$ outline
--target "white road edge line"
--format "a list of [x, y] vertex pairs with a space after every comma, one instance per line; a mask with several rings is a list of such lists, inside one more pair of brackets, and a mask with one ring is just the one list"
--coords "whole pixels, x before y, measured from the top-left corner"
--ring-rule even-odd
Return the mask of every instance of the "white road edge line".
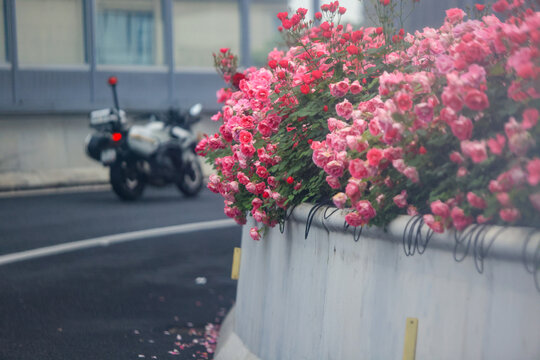
[[0, 266], [12, 263], [65, 253], [90, 248], [101, 246], [108, 246], [113, 244], [138, 240], [154, 237], [186, 233], [204, 230], [210, 230], [231, 227], [238, 225], [231, 219], [224, 219], [171, 226], [110, 235], [94, 238], [66, 243], [40, 248], [14, 253], [3, 255], [0, 256]]

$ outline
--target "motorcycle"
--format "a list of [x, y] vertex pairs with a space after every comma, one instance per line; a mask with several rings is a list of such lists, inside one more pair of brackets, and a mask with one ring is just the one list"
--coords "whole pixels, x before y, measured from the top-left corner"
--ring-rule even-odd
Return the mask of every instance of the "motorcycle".
[[109, 78], [108, 82], [112, 90], [114, 101], [114, 108], [92, 111], [90, 115], [90, 127], [96, 131], [87, 136], [85, 146], [87, 155], [91, 158], [110, 168], [110, 182], [113, 190], [118, 197], [123, 200], [136, 200], [141, 196], [147, 184], [160, 187], [170, 184], [175, 184], [184, 195], [189, 197], [197, 195], [203, 186], [203, 176], [200, 163], [195, 152], [197, 140], [189, 127], [201, 119], [202, 104], [193, 105], [188, 112], [172, 108], [163, 114], [153, 114], [147, 124], [128, 126], [126, 118], [126, 113], [119, 108], [116, 86], [117, 78], [113, 76]]

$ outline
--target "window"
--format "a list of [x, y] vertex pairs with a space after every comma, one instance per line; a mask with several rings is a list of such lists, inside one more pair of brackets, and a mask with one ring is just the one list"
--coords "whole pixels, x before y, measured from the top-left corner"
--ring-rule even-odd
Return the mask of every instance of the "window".
[[240, 19], [238, 3], [236, 0], [175, 0], [173, 6], [174, 36], [174, 54], [176, 66], [181, 67], [213, 67], [212, 52], [218, 52], [220, 48], [229, 48], [238, 55], [240, 50]]
[[16, 0], [18, 56], [21, 65], [49, 65], [84, 64], [85, 60], [83, 11], [82, 0]]
[[96, 58], [98, 64], [115, 65], [163, 65], [163, 30], [160, 0], [97, 0], [96, 39]]
[[5, 12], [6, 14], [5, 7], [6, 6], [4, 0], [0, 0], [0, 64], [8, 61], [7, 56], [7, 48], [6, 29]]
[[283, 46], [283, 40], [278, 30], [278, 26], [282, 24], [277, 17], [278, 12], [288, 11], [287, 1], [276, 1], [266, 0], [253, 2], [250, 7], [250, 37], [251, 59], [255, 66], [266, 65], [268, 53], [275, 48], [279, 48]]

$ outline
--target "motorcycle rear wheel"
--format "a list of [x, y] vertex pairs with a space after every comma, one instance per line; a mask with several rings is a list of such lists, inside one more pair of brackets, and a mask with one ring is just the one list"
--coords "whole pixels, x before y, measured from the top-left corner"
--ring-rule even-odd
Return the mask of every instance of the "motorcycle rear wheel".
[[202, 188], [203, 182], [203, 176], [201, 166], [198, 159], [196, 154], [190, 152], [187, 163], [185, 164], [183, 173], [180, 180], [176, 184], [179, 190], [187, 197], [191, 197], [195, 196], [199, 193]]
[[127, 201], [132, 201], [137, 199], [141, 196], [146, 185], [144, 181], [143, 176], [136, 168], [136, 163], [124, 160], [120, 160], [111, 165], [110, 170], [110, 182], [113, 190], [120, 199]]

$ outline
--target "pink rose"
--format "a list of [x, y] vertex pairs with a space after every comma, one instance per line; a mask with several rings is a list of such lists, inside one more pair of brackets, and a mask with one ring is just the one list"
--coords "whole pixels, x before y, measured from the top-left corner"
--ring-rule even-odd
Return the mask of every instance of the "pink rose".
[[532, 186], [536, 186], [539, 182], [540, 184], [540, 158], [536, 157], [534, 159], [530, 160], [527, 164], [527, 169], [528, 175], [527, 179], [529, 183]]
[[350, 119], [353, 111], [354, 109], [352, 104], [346, 99], [342, 102], [337, 104], [335, 108], [338, 115], [346, 119]]
[[359, 136], [347, 135], [346, 138], [346, 142], [348, 146], [351, 150], [354, 150], [361, 153], [362, 152], [367, 149], [368, 145], [369, 144], [360, 137]]
[[251, 133], [245, 130], [241, 130], [239, 134], [239, 142], [243, 144], [248, 144], [252, 142], [253, 137]]
[[467, 14], [464, 11], [458, 8], [454, 8], [446, 10], [446, 18], [445, 20], [452, 24], [455, 24], [462, 21], [463, 17]]
[[401, 173], [402, 173], [405, 171], [406, 167], [406, 165], [403, 159], [394, 159], [396, 160], [392, 160], [392, 164], [395, 169]]
[[521, 214], [519, 210], [515, 208], [504, 208], [499, 211], [499, 215], [502, 220], [508, 222], [514, 222], [518, 219], [520, 218]]
[[352, 199], [356, 198], [359, 194], [360, 196], [360, 190], [358, 184], [354, 182], [348, 182], [348, 183], [345, 189], [345, 192], [348, 197]]
[[513, 135], [509, 138], [508, 145], [511, 152], [518, 156], [525, 156], [530, 148], [535, 145], [535, 141], [530, 134], [526, 131], [522, 131]]
[[400, 208], [404, 208], [407, 207], [407, 194], [406, 190], [403, 190], [401, 193], [393, 197], [393, 200], [396, 205]]
[[535, 209], [539, 212], [540, 212], [540, 193], [529, 194], [529, 200]]
[[433, 214], [441, 217], [445, 220], [449, 215], [450, 217], [450, 211], [448, 205], [439, 200], [436, 200], [430, 204], [430, 207]]
[[363, 89], [363, 88], [358, 81], [359, 80], [355, 80], [350, 86], [350, 90], [352, 94], [356, 94], [360, 93]]
[[446, 74], [453, 70], [454, 70], [454, 59], [451, 57], [447, 55], [442, 54], [437, 56], [435, 62], [436, 60], [436, 65], [438, 72], [442, 74]]
[[410, 180], [414, 183], [418, 183], [419, 181], [419, 176], [416, 168], [414, 167], [409, 166], [404, 169], [403, 174]]
[[262, 166], [258, 166], [256, 172], [257, 175], [262, 178], [267, 178], [269, 174], [266, 168]]
[[452, 123], [458, 119], [456, 112], [449, 107], [444, 107], [440, 112], [440, 120], [444, 121], [446, 123], [451, 126]]
[[332, 117], [331, 117], [327, 119], [328, 128], [331, 132], [337, 129], [341, 129], [348, 125], [344, 122], [336, 119]]
[[368, 127], [371, 134], [371, 135], [376, 136], [380, 134], [381, 130], [378, 119], [374, 118], [370, 121], [369, 122]]
[[466, 105], [472, 110], [481, 111], [489, 107], [489, 101], [487, 95], [483, 92], [476, 89], [472, 89], [466, 92], [464, 100]]
[[466, 216], [464, 212], [461, 208], [457, 207], [454, 207], [451, 212], [451, 215], [453, 223], [456, 229], [460, 231], [461, 230], [465, 229], [468, 225], [472, 223], [472, 217], [468, 216]]
[[367, 200], [359, 200], [355, 205], [356, 210], [361, 218], [362, 220], [362, 225], [364, 225], [368, 223], [372, 218], [376, 216], [376, 212], [369, 201]]
[[260, 198], [256, 197], [252, 200], [252, 211], [256, 211], [263, 205], [263, 201]]
[[330, 175], [334, 177], [341, 177], [343, 174], [344, 169], [344, 165], [341, 161], [333, 160], [329, 162], [324, 166], [324, 171], [328, 173]]
[[526, 108], [528, 109], [524, 110], [523, 115], [522, 128], [526, 130], [529, 129], [533, 128], [537, 124], [539, 116], [539, 112], [537, 109], [533, 108]]
[[472, 135], [473, 127], [472, 121], [468, 118], [464, 116], [459, 116], [459, 118], [450, 124], [452, 132], [459, 140], [466, 140], [470, 139]]
[[463, 177], [467, 175], [468, 174], [468, 170], [464, 167], [459, 167], [457, 172], [456, 175], [458, 177]]
[[425, 103], [420, 103], [415, 106], [414, 110], [417, 117], [424, 125], [432, 121], [433, 119], [433, 108], [429, 103], [423, 102]]
[[351, 212], [345, 216], [345, 221], [351, 226], [356, 227], [364, 225], [364, 223], [362, 217], [356, 212]]
[[339, 208], [342, 209], [344, 208], [346, 203], [348, 199], [347, 195], [342, 192], [340, 192], [335, 195], [332, 198], [334, 205]]
[[467, 195], [467, 199], [471, 206], [472, 206], [479, 209], [484, 209], [488, 206], [487, 205], [484, 199], [477, 195], [472, 192], [468, 192]]
[[412, 107], [412, 100], [410, 96], [407, 92], [401, 91], [396, 94], [394, 98], [394, 101], [398, 108], [401, 112], [405, 112], [411, 109]]
[[458, 152], [455, 151], [451, 153], [449, 157], [451, 161], [459, 165], [463, 163], [464, 159], [462, 155]]
[[490, 150], [493, 154], [498, 155], [502, 154], [502, 152], [506, 142], [506, 138], [502, 135], [500, 134], [496, 134], [496, 137], [487, 140], [487, 144]]
[[256, 194], [257, 190], [256, 189], [256, 185], [252, 182], [250, 182], [245, 185], [247, 191], [253, 194]]
[[443, 224], [439, 221], [435, 221], [435, 219], [432, 214], [427, 214], [423, 216], [424, 223], [429, 227], [435, 232], [439, 233], [443, 233], [444, 232], [444, 228]]
[[257, 241], [260, 240], [261, 236], [258, 228], [254, 227], [252, 227], [249, 233], [252, 239]]
[[348, 168], [351, 175], [355, 178], [360, 179], [364, 178], [368, 176], [368, 172], [363, 161], [360, 159], [354, 159], [349, 162], [349, 166]]
[[456, 91], [456, 90], [447, 86], [444, 90], [442, 94], [442, 101], [445, 106], [449, 107], [456, 112], [460, 112], [461, 111], [463, 106], [463, 102]]
[[327, 182], [331, 188], [336, 189], [342, 188], [340, 183], [339, 178], [332, 176], [327, 176], [326, 179]]
[[468, 141], [466, 140], [461, 142], [461, 150], [463, 154], [471, 158], [474, 163], [481, 163], [487, 159], [487, 153], [485, 141]]
[[500, 192], [496, 194], [497, 201], [504, 207], [512, 207], [512, 202], [510, 197], [508, 193], [506, 192]]
[[370, 166], [377, 167], [383, 157], [383, 153], [380, 149], [376, 148], [371, 148], [367, 153], [366, 157]]

